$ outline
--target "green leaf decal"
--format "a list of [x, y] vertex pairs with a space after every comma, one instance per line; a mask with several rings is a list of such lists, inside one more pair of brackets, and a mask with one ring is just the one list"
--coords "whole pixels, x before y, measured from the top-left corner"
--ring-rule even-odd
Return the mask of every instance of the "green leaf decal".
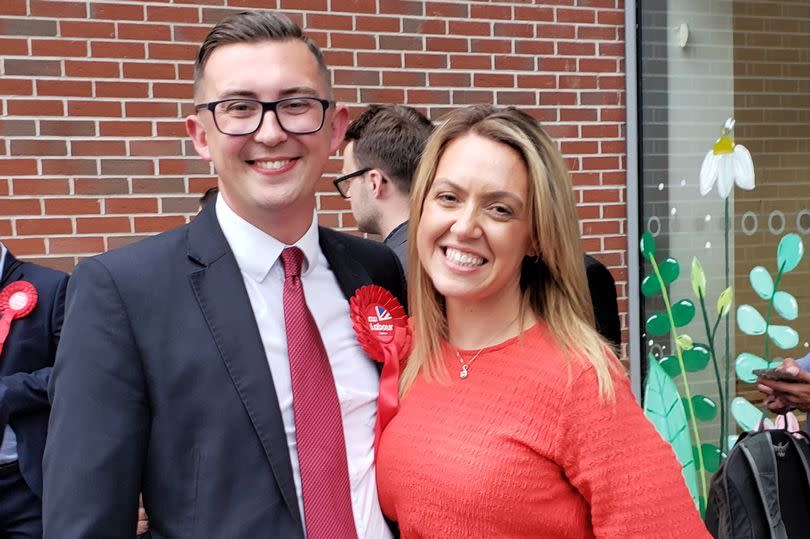
[[718, 298], [717, 303], [717, 312], [720, 317], [724, 317], [729, 313], [730, 309], [733, 299], [733, 287], [730, 286], [722, 292]]
[[680, 271], [679, 263], [674, 258], [668, 258], [659, 263], [659, 269], [662, 279], [666, 285], [670, 284], [678, 278]]
[[670, 326], [667, 314], [662, 312], [651, 315], [647, 320], [645, 325], [647, 333], [651, 336], [665, 336], [670, 330]]
[[690, 350], [693, 346], [693, 341], [691, 337], [685, 334], [681, 334], [676, 337], [676, 344], [683, 350]]
[[706, 296], [706, 277], [702, 267], [697, 257], [693, 257], [691, 268], [691, 284], [695, 297]]
[[647, 231], [643, 233], [640, 242], [640, 247], [642, 254], [645, 258], [648, 258], [655, 255], [655, 246], [654, 239], [651, 233]]
[[650, 297], [660, 293], [661, 291], [660, 283], [655, 275], [648, 275], [642, 280], [641, 285], [641, 290], [642, 294], [646, 297]]
[[[714, 473], [719, 467], [722, 458], [722, 454], [719, 448], [713, 444], [704, 443], [701, 446], [702, 455], [705, 468], [708, 472]], [[693, 450], [697, 448], [693, 448]]]
[[774, 282], [768, 270], [762, 266], [756, 266], [749, 272], [749, 280], [754, 291], [764, 300], [769, 300], [773, 294], [774, 290]]
[[687, 299], [683, 299], [672, 305], [671, 309], [674, 323], [678, 327], [682, 327], [691, 322], [695, 314], [695, 306], [693, 302]]
[[674, 355], [669, 355], [661, 358], [659, 362], [660, 367], [673, 379], [681, 374], [680, 366], [678, 360], [678, 358]]
[[776, 346], [784, 350], [793, 348], [798, 345], [799, 337], [798, 333], [788, 326], [774, 325], [770, 325], [767, 330], [768, 335]]
[[738, 307], [737, 312], [737, 323], [741, 331], [742, 331], [748, 335], [761, 335], [765, 333], [766, 329], [766, 323], [764, 319], [756, 309], [749, 305], [745, 304]]
[[682, 468], [682, 473], [687, 486], [697, 507], [698, 501], [698, 488], [697, 471], [692, 451], [692, 442], [689, 432], [685, 410], [676, 386], [672, 380], [659, 365], [653, 356], [649, 354], [649, 366], [645, 386], [644, 409], [645, 416], [651, 421], [663, 439], [671, 445]]
[[773, 297], [773, 305], [775, 309], [779, 314], [779, 315], [788, 320], [795, 320], [798, 315], [798, 305], [797, 301], [793, 295], [787, 292], [781, 291], [777, 291]]
[[803, 243], [800, 236], [794, 233], [791, 233], [784, 236], [780, 242], [777, 249], [777, 267], [786, 273], [791, 271], [797, 267], [803, 256]]
[[692, 348], [683, 351], [682, 355], [687, 373], [688, 372], [698, 372], [705, 368], [711, 358], [709, 349], [706, 345], [698, 343], [694, 343]]
[[707, 396], [701, 395], [696, 395], [692, 397], [692, 402], [695, 412], [697, 418], [702, 421], [711, 421], [717, 416], [717, 406], [715, 402]]

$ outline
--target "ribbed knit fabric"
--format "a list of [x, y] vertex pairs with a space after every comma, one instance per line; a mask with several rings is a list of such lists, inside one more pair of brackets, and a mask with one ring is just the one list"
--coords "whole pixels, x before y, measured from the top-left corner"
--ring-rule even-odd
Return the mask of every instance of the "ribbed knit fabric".
[[[385, 514], [399, 523], [403, 539], [426, 538], [584, 538], [595, 537], [672, 538], [681, 537], [691, 539], [709, 537], [686, 487], [673, 451], [658, 435], [633, 398], [626, 377], [617, 376], [615, 405], [599, 402], [596, 375], [588, 363], [567, 361], [542, 323], [515, 338], [484, 350], [469, 369], [469, 376], [463, 380], [458, 378], [459, 362], [449, 345], [445, 345], [445, 357], [451, 377], [448, 384], [417, 379], [382, 436], [377, 461], [377, 479], [380, 503]], [[475, 351], [462, 351], [467, 360]]]

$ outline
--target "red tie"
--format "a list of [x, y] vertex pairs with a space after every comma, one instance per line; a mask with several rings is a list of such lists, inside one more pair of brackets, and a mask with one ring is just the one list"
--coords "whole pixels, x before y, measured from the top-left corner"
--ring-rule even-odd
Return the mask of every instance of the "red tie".
[[300, 249], [293, 247], [282, 250], [281, 259], [285, 272], [283, 303], [293, 396], [293, 405], [307, 539], [351, 539], [357, 537], [352, 509], [345, 443], [339, 402], [330, 364], [318, 329], [306, 303], [300, 276], [304, 255]]

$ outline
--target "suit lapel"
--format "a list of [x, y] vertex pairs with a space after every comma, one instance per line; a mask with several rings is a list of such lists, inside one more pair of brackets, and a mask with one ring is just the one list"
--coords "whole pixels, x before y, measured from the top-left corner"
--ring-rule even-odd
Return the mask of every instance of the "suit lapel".
[[10, 251], [6, 251], [6, 255], [4, 265], [0, 274], [0, 290], [8, 284], [14, 281], [22, 279], [24, 274], [23, 269], [23, 263], [14, 257]]
[[201, 310], [209, 326], [222, 358], [263, 447], [286, 504], [293, 517], [301, 521], [284, 427], [278, 401], [264, 349], [240, 270], [217, 221], [214, 204], [209, 204], [188, 228], [188, 256], [196, 265], [189, 278]]
[[340, 234], [328, 228], [319, 227], [319, 241], [321, 249], [329, 264], [331, 270], [335, 275], [342, 292], [348, 301], [359, 287], [373, 282], [361, 263], [356, 260], [346, 248]]

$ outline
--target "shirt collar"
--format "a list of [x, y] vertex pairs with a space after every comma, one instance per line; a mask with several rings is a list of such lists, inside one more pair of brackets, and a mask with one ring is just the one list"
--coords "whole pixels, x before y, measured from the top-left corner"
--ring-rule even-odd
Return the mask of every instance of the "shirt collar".
[[[263, 282], [278, 259], [283, 249], [290, 246], [283, 243], [244, 220], [229, 207], [222, 196], [217, 196], [215, 207], [217, 218], [224, 235], [234, 255], [240, 270], [247, 274], [257, 282]], [[320, 251], [319, 246], [319, 236], [316, 215], [313, 211], [313, 218], [310, 226], [303, 236], [292, 245], [302, 249], [304, 256], [302, 275], [303, 277], [316, 265]]]

